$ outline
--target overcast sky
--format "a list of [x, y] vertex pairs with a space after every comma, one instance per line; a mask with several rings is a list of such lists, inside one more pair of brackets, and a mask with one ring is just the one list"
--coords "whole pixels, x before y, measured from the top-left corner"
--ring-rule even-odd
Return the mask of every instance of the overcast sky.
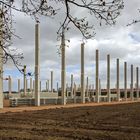
[[[114, 88], [116, 83], [116, 59], [120, 57], [120, 86], [123, 87], [124, 63], [126, 60], [128, 63], [128, 87], [130, 84], [130, 65], [133, 64], [134, 66], [134, 83], [135, 81], [135, 72], [136, 66], [140, 66], [140, 28], [140, 23], [127, 27], [126, 25], [136, 18], [140, 18], [140, 16], [138, 13], [138, 9], [140, 6], [140, 0], [124, 0], [125, 6], [119, 17], [115, 26], [108, 26], [104, 25], [101, 27], [99, 26], [99, 22], [95, 20], [95, 29], [96, 35], [92, 40], [88, 40], [85, 44], [85, 81], [87, 76], [89, 77], [89, 84], [95, 84], [95, 50], [99, 48], [100, 62], [99, 68], [100, 70], [100, 76], [102, 88], [106, 88], [106, 60], [107, 54], [111, 54], [111, 87]], [[56, 40], [57, 36], [56, 32], [60, 25], [60, 23], [63, 19], [62, 13], [63, 11], [63, 7], [59, 14], [54, 19], [48, 18], [42, 18], [40, 24], [40, 73], [42, 84], [43, 82], [42, 88], [45, 89], [45, 81], [50, 78], [50, 71], [53, 70], [54, 72], [54, 87], [56, 87], [56, 82], [59, 82], [60, 87], [60, 82], [61, 64], [60, 57], [57, 53], [57, 49], [59, 48], [60, 42]], [[15, 47], [21, 50], [24, 54], [24, 59], [21, 63], [27, 65], [27, 71], [34, 72], [34, 41], [34, 28], [35, 24], [34, 20], [27, 16], [23, 14], [16, 12], [14, 16], [15, 23], [14, 26], [16, 30], [16, 34], [20, 36], [23, 39], [13, 38], [13, 43], [12, 47]], [[73, 74], [74, 76], [74, 80], [78, 85], [80, 82], [80, 46], [82, 37], [76, 28], [71, 28], [71, 30], [66, 33], [66, 38], [70, 39], [70, 43], [66, 43], [69, 47], [66, 48], [66, 83], [70, 83], [70, 75]], [[5, 74], [4, 72], [4, 77], [11, 75], [13, 83], [13, 90], [17, 90], [17, 79], [19, 78], [23, 79], [23, 75], [18, 72], [14, 66], [8, 64], [4, 66]], [[81, 15], [82, 9], [74, 11], [76, 15]], [[4, 90], [7, 90], [7, 83], [8, 82], [4, 81]], [[23, 87], [23, 82], [21, 82], [21, 87]], [[89, 19], [93, 21], [93, 18]]]

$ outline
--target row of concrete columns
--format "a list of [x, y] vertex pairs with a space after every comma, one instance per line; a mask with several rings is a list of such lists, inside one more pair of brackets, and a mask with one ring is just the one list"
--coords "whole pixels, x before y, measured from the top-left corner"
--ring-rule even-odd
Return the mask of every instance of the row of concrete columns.
[[[84, 77], [84, 45], [82, 42], [81, 47], [81, 97], [82, 103], [85, 103], [85, 95], [84, 80], [85, 82]], [[99, 83], [100, 83], [99, 76], [99, 52], [97, 49], [96, 52], [95, 58], [96, 64], [96, 71], [95, 69], [96, 73], [95, 75], [96, 87], [96, 92], [95, 101], [98, 102], [99, 102], [99, 95], [101, 91], [100, 92], [101, 87]], [[108, 53], [107, 58], [107, 99], [109, 103], [111, 99], [110, 84], [110, 56]], [[119, 84], [120, 86], [119, 80], [120, 82], [120, 72], [119, 59], [117, 59], [116, 62], [116, 84], [117, 96], [117, 100], [120, 101], [120, 88]], [[127, 99], [127, 62], [124, 62], [124, 83], [125, 95], [125, 99]], [[131, 65], [131, 92], [130, 96], [131, 94], [131, 96], [132, 101], [134, 96], [133, 93], [133, 65]], [[139, 85], [138, 80], [139, 82], [138, 75], [139, 77], [138, 73], [139, 71], [137, 66], [136, 71], [136, 85], [138, 90]], [[66, 57], [62, 57], [62, 71], [64, 77], [64, 64], [63, 59]], [[64, 83], [62, 79], [62, 81], [62, 89], [64, 89], [63, 85]], [[71, 78], [71, 84], [73, 80], [73, 74]], [[64, 96], [64, 91], [62, 91], [62, 96]], [[137, 89], [137, 96], [139, 95], [138, 92], [139, 92]], [[87, 86], [88, 84], [88, 77], [87, 79]], [[61, 55], [64, 56], [64, 55], [65, 54]], [[72, 88], [72, 85], [71, 86]], [[88, 91], [88, 88], [87, 89]]]
[[[26, 97], [27, 89], [30, 89], [31, 94], [34, 90], [34, 83], [35, 81], [31, 79], [33, 78], [30, 78], [30, 87], [28, 87], [29, 83], [28, 85], [28, 79], [25, 80], [24, 78], [24, 82], [23, 86], [24, 94]], [[8, 80], [8, 86], [9, 96], [11, 94], [12, 90], [12, 78], [9, 76], [7, 80]], [[53, 76], [52, 71], [51, 72], [52, 77], [51, 75], [52, 79], [51, 77], [51, 92], [53, 92], [53, 78], [52, 80]], [[20, 93], [21, 87], [20, 88], [21, 82], [20, 84], [20, 79], [18, 79], [18, 93]], [[49, 80], [47, 80], [46, 83], [46, 91], [49, 91]], [[42, 91], [41, 84], [41, 80], [40, 83], [40, 93]]]
[[[108, 102], [110, 102], [110, 55], [107, 55], [107, 88]], [[117, 59], [116, 62], [117, 67], [116, 70], [116, 81], [117, 97], [118, 102], [120, 99], [120, 95], [119, 80], [120, 82], [119, 77], [120, 77], [119, 66], [119, 59]], [[124, 62], [124, 82], [125, 96], [124, 94], [126, 100], [127, 98], [127, 62]], [[131, 91], [130, 96], [132, 101], [134, 97], [133, 93], [134, 95], [133, 88], [133, 65], [131, 65], [131, 82], [130, 87]], [[139, 69], [140, 68], [136, 67], [136, 84], [137, 94], [137, 98], [140, 98], [138, 97], [139, 95]]]
[[[41, 89], [40, 74], [40, 58], [39, 39], [39, 24], [36, 24], [35, 27], [35, 82], [33, 85], [33, 86], [35, 89], [35, 104], [36, 106], [40, 106], [40, 93]], [[62, 104], [66, 105], [65, 91], [66, 93], [66, 81], [65, 77], [66, 73], [65, 68], [65, 39], [64, 30], [63, 28], [61, 39], [61, 86], [62, 100]], [[81, 46], [81, 97], [82, 103], [85, 103], [85, 89], [84, 80], [85, 82], [84, 75], [84, 43], [82, 43]], [[95, 98], [96, 102], [99, 102], [99, 97], [101, 86], [99, 78], [99, 52], [100, 51], [96, 50], [95, 61], [96, 59], [96, 67], [95, 71], [96, 73], [95, 78], [96, 84], [95, 86], [96, 90], [96, 94]], [[107, 97], [109, 103], [110, 101], [110, 55], [107, 55]], [[117, 67], [116, 83], [117, 95], [117, 99], [119, 102], [120, 98], [119, 79], [119, 74], [120, 76], [119, 69], [119, 59], [117, 59], [117, 63], [116, 61]], [[125, 98], [127, 98], [126, 93], [127, 95], [127, 64], [125, 61], [124, 66], [124, 83], [125, 81], [124, 87], [126, 92], [125, 93]], [[131, 65], [131, 99], [133, 99], [133, 65]], [[24, 95], [26, 95], [27, 84], [26, 75], [26, 66], [24, 66]], [[74, 84], [74, 88], [73, 87], [73, 75], [71, 75], [71, 90], [75, 95], [76, 84]], [[137, 66], [136, 75], [137, 83], [136, 81], [137, 90], [139, 86], [138, 80], [139, 82], [138, 75], [138, 68]], [[53, 91], [53, 73], [51, 70], [51, 91]], [[46, 87], [49, 87], [49, 79], [46, 84]], [[18, 82], [19, 87], [18, 90], [20, 90], [20, 79]], [[9, 76], [9, 84], [11, 83], [11, 80]], [[1, 68], [2, 64], [0, 60], [0, 68]], [[32, 84], [30, 84], [30, 89], [32, 89]], [[0, 87], [0, 95], [2, 90]], [[87, 85], [88, 85], [88, 77], [87, 79]], [[0, 76], [2, 76], [2, 73], [0, 73]], [[2, 52], [0, 49], [0, 53]], [[2, 69], [0, 69], [0, 71], [2, 71]], [[10, 85], [9, 86], [9, 88], [11, 88]], [[87, 90], [88, 90], [88, 86], [87, 86]], [[138, 93], [137, 91], [137, 95], [138, 97]], [[1, 100], [1, 95], [0, 98]], [[1, 38], [0, 39], [1, 42]], [[0, 81], [1, 83], [1, 79]]]

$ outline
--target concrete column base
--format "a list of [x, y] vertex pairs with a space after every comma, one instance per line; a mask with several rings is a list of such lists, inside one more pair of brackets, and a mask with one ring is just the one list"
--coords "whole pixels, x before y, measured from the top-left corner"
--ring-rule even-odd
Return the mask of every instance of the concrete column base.
[[66, 105], [66, 98], [64, 98], [62, 97], [61, 103], [62, 105]]

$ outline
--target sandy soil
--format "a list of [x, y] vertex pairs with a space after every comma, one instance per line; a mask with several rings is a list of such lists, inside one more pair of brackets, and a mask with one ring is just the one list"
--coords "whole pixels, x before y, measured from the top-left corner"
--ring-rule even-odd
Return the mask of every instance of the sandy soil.
[[131, 102], [123, 103], [125, 102], [115, 103], [110, 104], [106, 103], [102, 103], [98, 104], [93, 103], [87, 104], [81, 104], [61, 106], [54, 106], [32, 107], [5, 108], [0, 111], [0, 139], [5, 140], [32, 140], [30, 139], [37, 140], [75, 140], [73, 139], [80, 140], [140, 140], [140, 102]]

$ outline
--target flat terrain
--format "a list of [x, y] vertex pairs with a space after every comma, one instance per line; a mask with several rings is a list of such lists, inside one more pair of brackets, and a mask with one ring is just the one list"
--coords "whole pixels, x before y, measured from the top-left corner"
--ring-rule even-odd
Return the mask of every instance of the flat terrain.
[[82, 106], [78, 105], [78, 107], [74, 106], [74, 107], [70, 106], [64, 107], [63, 106], [47, 108], [43, 107], [38, 110], [35, 108], [30, 109], [20, 108], [16, 108], [0, 110], [0, 140], [58, 140], [75, 140], [73, 139], [80, 140], [140, 140], [140, 104], [138, 101], [137, 103], [117, 104], [110, 105], [106, 104], [98, 106], [96, 105], [86, 104], [86, 106]]

